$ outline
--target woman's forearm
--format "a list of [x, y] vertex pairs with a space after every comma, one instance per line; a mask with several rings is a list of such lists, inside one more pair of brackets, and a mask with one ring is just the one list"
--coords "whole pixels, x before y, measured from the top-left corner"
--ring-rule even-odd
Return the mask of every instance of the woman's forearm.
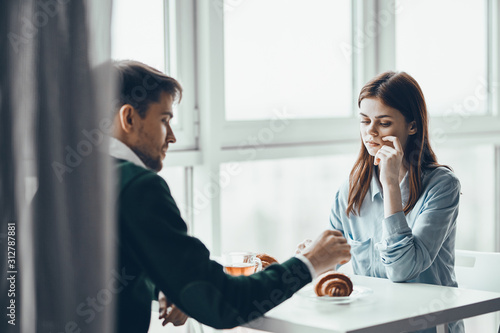
[[383, 185], [384, 197], [384, 217], [386, 218], [390, 216], [403, 210], [402, 204], [401, 193], [400, 189], [399, 184], [389, 184]]

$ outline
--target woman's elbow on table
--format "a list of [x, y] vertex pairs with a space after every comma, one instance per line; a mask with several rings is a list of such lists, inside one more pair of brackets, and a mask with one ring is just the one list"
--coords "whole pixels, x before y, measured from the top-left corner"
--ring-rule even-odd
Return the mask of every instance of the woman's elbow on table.
[[386, 266], [386, 272], [388, 279], [392, 281], [397, 283], [406, 282], [414, 279], [418, 277], [421, 272], [414, 266], [402, 265], [393, 264], [393, 265]]
[[419, 275], [417, 274], [413, 274], [411, 275], [404, 272], [396, 272], [392, 271], [392, 272], [387, 271], [387, 275], [389, 280], [396, 283], [401, 283], [409, 281], [414, 279]]

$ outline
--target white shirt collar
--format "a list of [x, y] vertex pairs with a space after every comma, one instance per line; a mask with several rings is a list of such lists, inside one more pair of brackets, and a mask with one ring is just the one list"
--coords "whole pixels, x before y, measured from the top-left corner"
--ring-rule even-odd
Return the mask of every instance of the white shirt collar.
[[119, 140], [113, 137], [110, 138], [109, 154], [113, 157], [119, 159], [125, 160], [147, 169], [147, 168], [140, 158], [125, 144]]
[[376, 195], [380, 193], [382, 196], [382, 189], [378, 179], [377, 172], [377, 166], [373, 167], [372, 176], [370, 187], [371, 196], [372, 202], [373, 202]]

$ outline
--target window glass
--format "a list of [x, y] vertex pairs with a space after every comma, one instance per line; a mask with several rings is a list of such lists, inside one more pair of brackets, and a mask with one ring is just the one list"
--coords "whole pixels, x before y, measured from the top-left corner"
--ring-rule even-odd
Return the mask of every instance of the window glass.
[[346, 116], [351, 114], [352, 105], [350, 56], [348, 51], [351, 33], [351, 6], [349, 0], [312, 0], [308, 1], [296, 0], [254, 0], [250, 1], [224, 1], [225, 77], [226, 120], [248, 120], [272, 118], [276, 110], [286, 109], [290, 117], [307, 118]]
[[140, 1], [128, 0], [113, 1], [112, 28], [112, 58], [121, 60], [126, 59], [136, 60], [147, 64], [163, 72], [165, 71], [165, 43], [164, 12], [163, 1], [155, 0], [146, 0]]
[[396, 5], [396, 57], [397, 69], [406, 71], [418, 81], [424, 93], [429, 110], [432, 115], [449, 115], [453, 114], [474, 115], [480, 115], [488, 112], [487, 93], [488, 88], [487, 61], [487, 0], [397, 0]]
[[495, 251], [495, 207], [495, 199], [494, 149], [492, 145], [483, 145], [481, 146], [460, 147], [460, 149], [452, 148], [439, 148], [435, 150], [439, 163], [447, 165], [451, 167], [459, 179], [461, 184], [460, 210], [457, 225], [456, 249], [491, 252], [489, 251]]
[[[146, 64], [166, 74], [166, 56], [165, 52], [166, 34], [165, 35], [167, 25], [164, 18], [164, 1], [154, 0], [134, 1], [136, 0], [114, 0], [113, 5], [111, 41], [112, 41], [111, 53], [114, 60], [135, 60]], [[173, 109], [174, 117], [171, 121], [171, 125], [176, 127], [179, 121], [177, 104], [175, 103]], [[176, 65], [171, 56], [170, 62], [171, 68], [168, 74], [175, 77]], [[175, 39], [175, 32], [171, 28], [169, 31], [171, 40]], [[171, 52], [175, 52], [174, 47]]]
[[[302, 158], [278, 160], [245, 162], [230, 166], [233, 176], [221, 185], [221, 211], [222, 251], [244, 251], [265, 252], [282, 261], [293, 255], [297, 244], [306, 238], [316, 239], [320, 232], [328, 228], [330, 209], [339, 186], [346, 179], [355, 160], [356, 154], [327, 157]], [[225, 170], [228, 166], [222, 165], [220, 170]]]
[[[357, 154], [323, 157], [246, 162], [231, 166], [232, 176], [221, 184], [221, 205], [222, 251], [247, 251], [266, 252], [277, 257], [281, 260], [286, 259], [293, 254], [296, 244], [306, 238], [314, 238], [323, 230], [328, 227], [329, 213], [336, 192], [342, 182], [346, 180]], [[495, 251], [494, 198], [494, 163], [493, 146], [479, 146], [463, 147], [459, 150], [447, 148], [435, 149], [439, 163], [451, 166], [461, 183], [461, 199], [457, 230], [456, 248], [479, 251]], [[223, 164], [221, 170], [229, 168]]]

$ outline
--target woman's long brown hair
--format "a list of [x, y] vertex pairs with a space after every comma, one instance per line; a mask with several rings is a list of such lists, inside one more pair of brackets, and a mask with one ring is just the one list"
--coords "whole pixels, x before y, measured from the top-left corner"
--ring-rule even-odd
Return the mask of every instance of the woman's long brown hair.
[[[428, 137], [428, 118], [426, 105], [422, 90], [414, 78], [404, 72], [395, 72], [389, 71], [378, 75], [370, 81], [362, 88], [358, 98], [358, 108], [364, 98], [377, 98], [386, 105], [399, 111], [404, 116], [407, 123], [415, 121], [417, 129], [415, 134], [409, 136], [405, 147], [403, 161], [408, 170], [409, 184], [409, 199], [404, 209], [405, 215], [412, 210], [421, 194], [422, 190], [422, 172], [427, 169], [432, 169], [440, 166], [430, 145]], [[369, 189], [373, 173], [374, 159], [367, 151], [362, 141], [361, 149], [357, 160], [354, 165], [349, 177], [349, 188], [348, 205], [346, 211], [347, 217], [352, 213], [359, 216], [362, 203]]]

